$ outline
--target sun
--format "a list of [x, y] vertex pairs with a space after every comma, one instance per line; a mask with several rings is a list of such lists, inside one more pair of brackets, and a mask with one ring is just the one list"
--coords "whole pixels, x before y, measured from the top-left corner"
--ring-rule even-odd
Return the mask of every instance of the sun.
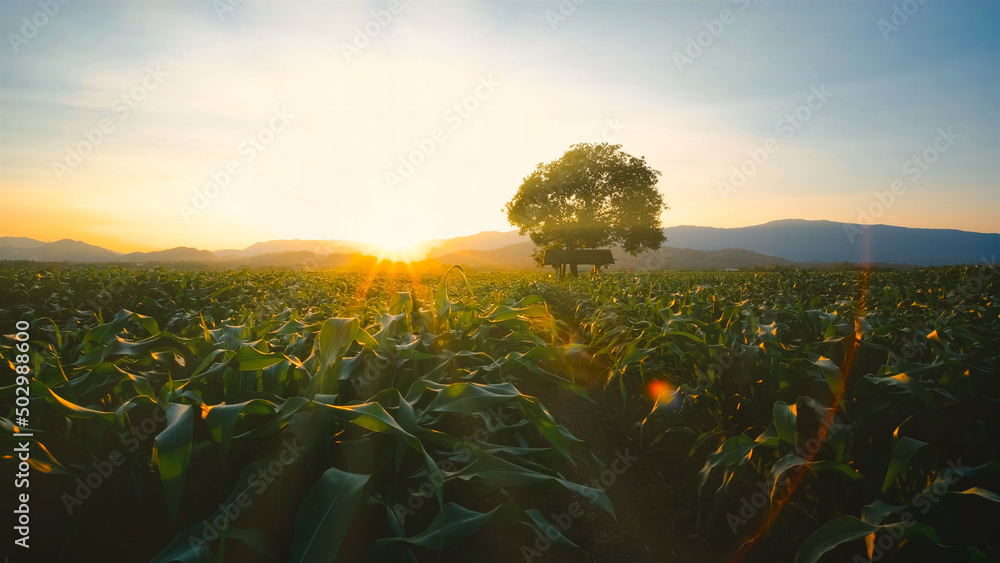
[[421, 251], [419, 247], [415, 244], [402, 241], [386, 241], [388, 242], [377, 243], [376, 254], [380, 261], [386, 259], [395, 262], [412, 262], [422, 260], [426, 255], [426, 250]]
[[379, 210], [376, 220], [355, 239], [362, 244], [362, 251], [366, 254], [377, 257], [379, 261], [388, 260], [395, 262], [413, 262], [425, 259], [431, 249], [432, 244], [427, 236], [426, 225], [421, 222], [415, 222], [413, 216], [408, 210], [388, 202]]
[[386, 229], [385, 231], [378, 233], [373, 233], [365, 238], [364, 242], [367, 247], [367, 253], [377, 257], [379, 261], [388, 260], [395, 262], [413, 262], [425, 259], [429, 249], [425, 241], [415, 238], [413, 234]]

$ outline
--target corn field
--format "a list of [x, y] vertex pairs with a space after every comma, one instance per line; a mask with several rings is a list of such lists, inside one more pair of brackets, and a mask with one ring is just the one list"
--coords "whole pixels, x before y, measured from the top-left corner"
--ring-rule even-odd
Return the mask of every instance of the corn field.
[[[637, 560], [596, 547], [628, 518], [615, 501], [630, 481], [610, 487], [601, 476], [629, 472], [649, 478], [648, 507], [670, 507], [679, 553], [651, 553], [646, 560], [817, 561], [992, 561], [1000, 558], [1000, 284], [993, 267], [949, 267], [907, 271], [613, 274], [558, 281], [545, 274], [468, 274], [454, 267], [445, 276], [264, 271], [193, 271], [10, 267], [0, 270], [0, 348], [12, 374], [1, 387], [5, 453], [14, 451], [30, 434], [31, 552], [47, 560], [157, 561], [540, 561]], [[608, 428], [554, 410], [569, 397], [617, 424]], [[579, 437], [600, 431], [624, 456]], [[1, 462], [11, 482], [20, 470], [16, 453]], [[620, 471], [621, 461], [635, 454], [635, 468]], [[650, 538], [632, 535], [622, 542], [641, 545]]]

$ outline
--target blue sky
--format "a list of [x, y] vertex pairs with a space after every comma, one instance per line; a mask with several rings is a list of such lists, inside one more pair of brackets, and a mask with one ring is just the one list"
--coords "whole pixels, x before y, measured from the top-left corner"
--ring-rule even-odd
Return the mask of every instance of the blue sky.
[[[997, 158], [1000, 151], [999, 3], [986, 1], [866, 2], [558, 2], [242, 2], [221, 11], [220, 0], [141, 3], [69, 1], [50, 17], [39, 2], [0, 3], [0, 193], [6, 212], [0, 235], [79, 239], [124, 251], [187, 245], [217, 250], [275, 238], [339, 238], [402, 245], [407, 241], [510, 229], [500, 209], [539, 162], [554, 160], [575, 142], [611, 140], [663, 172], [659, 187], [670, 207], [662, 223], [738, 227], [788, 217], [1000, 232]], [[922, 154], [935, 160], [918, 166], [911, 159]]]

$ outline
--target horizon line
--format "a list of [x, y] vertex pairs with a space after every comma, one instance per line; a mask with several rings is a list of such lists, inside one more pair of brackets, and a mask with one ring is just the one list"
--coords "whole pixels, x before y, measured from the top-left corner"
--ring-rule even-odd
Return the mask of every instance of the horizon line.
[[[120, 255], [159, 252], [180, 249], [190, 249], [215, 253], [229, 251], [244, 251], [257, 244], [282, 241], [295, 241], [310, 242], [308, 241], [347, 243], [370, 247], [380, 247], [378, 243], [354, 239], [323, 238], [280, 238], [255, 241], [242, 248], [231, 247], [215, 249], [201, 248], [185, 244], [152, 250], [141, 250], [125, 252], [104, 246], [96, 245], [84, 240], [65, 237], [53, 240], [43, 240], [27, 236], [0, 234], [0, 239], [15, 238], [23, 238], [46, 244], [67, 241], [85, 244], [110, 251]], [[854, 223], [821, 219], [786, 218], [733, 227], [718, 227], [707, 225], [682, 224], [661, 227], [662, 230], [680, 228], [702, 228], [722, 230], [733, 230], [765, 226], [770, 224], [795, 221], [809, 223], [832, 223], [842, 225], [851, 225], [863, 228], [880, 227], [900, 228], [918, 230], [933, 230], [962, 232], [987, 235], [1000, 235], [1000, 232], [973, 231], [957, 228], [925, 227], [915, 227], [877, 223], [872, 224]], [[502, 234], [516, 233], [518, 229], [514, 228], [506, 231], [488, 230], [448, 237], [441, 237], [415, 240], [412, 246], [425, 246], [429, 243], [441, 242], [491, 233]], [[437, 246], [428, 246], [428, 253]]]

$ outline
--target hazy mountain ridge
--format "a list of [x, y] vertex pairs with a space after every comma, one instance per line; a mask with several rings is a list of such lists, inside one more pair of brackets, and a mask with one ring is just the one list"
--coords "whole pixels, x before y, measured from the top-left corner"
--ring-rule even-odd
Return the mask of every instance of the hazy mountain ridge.
[[[69, 239], [64, 239], [52, 242], [46, 242], [24, 237], [3, 237], [3, 244], [0, 244], [0, 260], [21, 260], [44, 261], [68, 261], [89, 262], [112, 261], [118, 260], [121, 254], [104, 248]], [[7, 246], [11, 242], [29, 245], [27, 246]]]
[[978, 264], [1000, 253], [1000, 234], [980, 233], [950, 229], [925, 229], [883, 225], [861, 226], [829, 221], [812, 221], [792, 219], [772, 222], [756, 226], [726, 229], [707, 227], [680, 226], [663, 229], [670, 245], [697, 250], [719, 250], [725, 248], [742, 248], [799, 262], [833, 262], [914, 264], [924, 266], [955, 264]]
[[35, 248], [44, 245], [49, 243], [26, 237], [11, 237], [5, 236], [0, 238], [0, 248]]
[[291, 252], [308, 252], [316, 254], [353, 253], [362, 251], [363, 243], [356, 243], [351, 241], [335, 240], [286, 239], [255, 243], [244, 249], [229, 249], [214, 251], [215, 256], [228, 257], [232, 256], [245, 257]]
[[[662, 249], [632, 257], [612, 246], [616, 263], [611, 270], [718, 269], [846, 262], [867, 264], [924, 266], [993, 263], [1000, 252], [1000, 234], [971, 232], [951, 229], [926, 229], [876, 225], [867, 227], [835, 222], [791, 219], [748, 227], [726, 228], [679, 226], [663, 229], [668, 241]], [[332, 268], [370, 267], [377, 263], [374, 244], [340, 240], [278, 240], [259, 242], [244, 249], [227, 249], [213, 252], [186, 247], [150, 252], [120, 253], [82, 242], [65, 239], [49, 243], [25, 237], [0, 237], [0, 260], [161, 263], [174, 262], [216, 264], [222, 266], [258, 266]], [[430, 250], [424, 264], [459, 264], [476, 269], [516, 270], [537, 268], [532, 258], [533, 246], [529, 239], [515, 231], [485, 231], [478, 234], [426, 242]]]
[[170, 249], [150, 252], [135, 252], [123, 255], [117, 260], [125, 262], [198, 262], [207, 261], [211, 262], [220, 260], [220, 258], [210, 251], [197, 249], [190, 247], [178, 247]]
[[428, 255], [431, 259], [458, 252], [496, 249], [520, 243], [530, 242], [529, 237], [520, 235], [517, 230], [501, 232], [497, 231], [486, 231], [471, 235], [440, 240], [432, 241], [432, 247]]

